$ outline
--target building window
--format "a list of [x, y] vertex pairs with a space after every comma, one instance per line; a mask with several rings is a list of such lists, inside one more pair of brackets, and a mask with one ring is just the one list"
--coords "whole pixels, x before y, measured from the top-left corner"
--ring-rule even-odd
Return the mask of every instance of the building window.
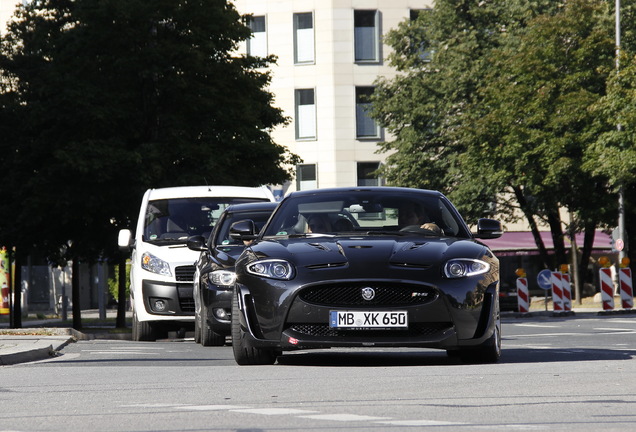
[[375, 10], [354, 10], [354, 26], [355, 62], [380, 62], [380, 42], [379, 13]]
[[[412, 43], [412, 48], [422, 61], [430, 62], [434, 51], [430, 49], [430, 42], [427, 40], [423, 40]], [[424, 14], [428, 14], [432, 13], [432, 9], [410, 9], [410, 20], [413, 21], [417, 20], [420, 16]]]
[[376, 173], [380, 166], [380, 162], [357, 162], [357, 186], [380, 186], [384, 184], [382, 180]]
[[248, 55], [259, 57], [265, 57], [268, 55], [267, 44], [266, 23], [265, 16], [253, 16], [248, 20], [248, 25], [252, 32], [252, 36], [247, 41], [247, 51]]
[[316, 139], [316, 110], [314, 89], [295, 89], [295, 96], [296, 139]]
[[316, 189], [317, 187], [316, 164], [303, 164], [297, 166], [297, 190], [301, 190]]
[[369, 112], [371, 106], [371, 102], [370, 98], [373, 93], [374, 89], [373, 87], [356, 87], [355, 92], [356, 114], [356, 138], [380, 138], [380, 129], [375, 120], [370, 117]]
[[294, 33], [294, 63], [296, 64], [315, 63], [315, 58], [314, 53], [315, 49], [314, 36], [313, 13], [309, 12], [310, 13], [296, 13], [293, 15]]

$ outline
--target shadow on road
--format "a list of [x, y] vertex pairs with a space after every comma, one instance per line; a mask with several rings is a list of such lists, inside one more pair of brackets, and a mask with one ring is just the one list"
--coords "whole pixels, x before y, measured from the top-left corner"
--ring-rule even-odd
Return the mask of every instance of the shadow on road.
[[[389, 367], [412, 366], [447, 366], [462, 365], [458, 358], [447, 356], [446, 351], [436, 350], [415, 350], [408, 352], [398, 351], [394, 352], [389, 351], [375, 352], [371, 350], [354, 352], [333, 352], [327, 351], [286, 353], [278, 358], [278, 364], [288, 366], [356, 367]], [[500, 364], [562, 362], [599, 361], [618, 360], [631, 360], [636, 354], [636, 350], [573, 349], [503, 349]]]

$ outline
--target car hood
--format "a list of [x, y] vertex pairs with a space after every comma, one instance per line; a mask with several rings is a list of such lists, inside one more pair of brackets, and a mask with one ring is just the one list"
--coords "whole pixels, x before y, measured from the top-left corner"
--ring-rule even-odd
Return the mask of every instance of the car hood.
[[347, 266], [351, 269], [358, 269], [370, 275], [380, 269], [384, 269], [388, 266], [429, 268], [453, 258], [480, 258], [491, 251], [482, 244], [470, 239], [409, 237], [410, 238], [379, 238], [371, 237], [349, 238], [321, 238], [281, 239], [260, 241], [252, 247], [252, 258], [278, 258], [287, 260], [299, 267], [307, 267], [311, 268]]

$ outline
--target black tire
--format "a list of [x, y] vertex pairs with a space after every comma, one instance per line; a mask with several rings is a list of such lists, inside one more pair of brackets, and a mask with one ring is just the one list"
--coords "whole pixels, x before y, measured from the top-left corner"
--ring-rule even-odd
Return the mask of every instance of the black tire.
[[133, 310], [132, 331], [132, 341], [156, 341], [157, 337], [157, 333], [155, 329], [151, 323], [146, 321], [142, 322], [139, 321], [135, 312]]
[[238, 302], [236, 294], [234, 294], [232, 304], [232, 316], [231, 327], [233, 352], [236, 363], [240, 365], [271, 365], [275, 363], [279, 352], [271, 349], [264, 349], [245, 346], [245, 333], [241, 327], [240, 320], [240, 313], [238, 306]]
[[215, 332], [209, 322], [208, 317], [209, 310], [207, 306], [203, 302], [201, 305], [201, 314], [200, 343], [204, 346], [223, 346], [225, 343], [225, 336]]
[[461, 362], [474, 364], [478, 363], [482, 364], [487, 363], [497, 363], [501, 356], [501, 342], [500, 321], [497, 320], [493, 334], [481, 347], [470, 349], [465, 349], [460, 351]]

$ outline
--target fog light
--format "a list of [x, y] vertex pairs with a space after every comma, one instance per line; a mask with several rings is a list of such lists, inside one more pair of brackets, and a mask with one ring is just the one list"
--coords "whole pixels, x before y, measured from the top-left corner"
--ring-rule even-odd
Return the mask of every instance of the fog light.
[[214, 310], [213, 308], [213, 313], [216, 318], [222, 320], [229, 320], [229, 312], [222, 308], [215, 308]]
[[158, 312], [163, 312], [167, 310], [167, 305], [165, 301], [161, 299], [156, 299], [158, 300], [154, 300], [153, 309]]

